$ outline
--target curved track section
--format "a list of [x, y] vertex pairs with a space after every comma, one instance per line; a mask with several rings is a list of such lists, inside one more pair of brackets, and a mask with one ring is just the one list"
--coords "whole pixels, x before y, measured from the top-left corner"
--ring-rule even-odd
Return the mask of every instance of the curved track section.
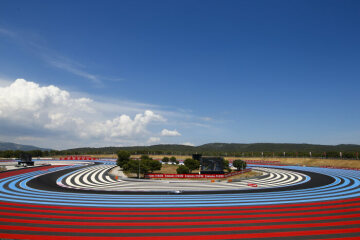
[[116, 180], [108, 175], [108, 171], [112, 169], [114, 166], [104, 165], [97, 165], [66, 174], [57, 180], [57, 185], [64, 187], [77, 189], [90, 190], [119, 191], [143, 191], [141, 192], [158, 191], [168, 192], [177, 191], [211, 191], [251, 189], [252, 187], [248, 185], [249, 183], [256, 184], [258, 189], [290, 186], [304, 183], [310, 180], [310, 177], [302, 173], [280, 169], [256, 168], [252, 169], [264, 173], [260, 178], [229, 183], [224, 181], [220, 182], [200, 181], [195, 180], [193, 181], [160, 180], [146, 181], [140, 181], [125, 179]]
[[[89, 172], [83, 172], [86, 168], [79, 166], [69, 166], [45, 167], [4, 173], [0, 173], [0, 238], [17, 239], [165, 239], [308, 239], [360, 239], [360, 175], [358, 171], [333, 169], [290, 167], [280, 167], [286, 172], [293, 172], [308, 175], [311, 179], [292, 186], [240, 191], [227, 193], [207, 194], [168, 195], [130, 194], [62, 188], [55, 184], [48, 189], [34, 188], [28, 182], [42, 179], [44, 185], [60, 178], [55, 174], [65, 175], [64, 179], [74, 174], [70, 182], [74, 185], [76, 176], [81, 176], [79, 181], [87, 188], [89, 183], [100, 187], [104, 184], [113, 184], [110, 180], [106, 181], [106, 174], [101, 174], [101, 166], [94, 166], [92, 179]], [[63, 189], [64, 193], [57, 190]]]

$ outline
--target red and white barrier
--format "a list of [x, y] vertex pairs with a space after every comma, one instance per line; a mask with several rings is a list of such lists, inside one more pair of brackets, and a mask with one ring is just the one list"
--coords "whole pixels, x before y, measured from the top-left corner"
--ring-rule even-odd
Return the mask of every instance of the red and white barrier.
[[225, 178], [237, 175], [251, 171], [251, 168], [240, 171], [238, 171], [225, 174], [146, 174], [145, 178], [192, 178], [196, 179], [203, 178]]
[[96, 158], [88, 156], [68, 156], [64, 157], [60, 157], [59, 159], [62, 160], [98, 160], [98, 158]]

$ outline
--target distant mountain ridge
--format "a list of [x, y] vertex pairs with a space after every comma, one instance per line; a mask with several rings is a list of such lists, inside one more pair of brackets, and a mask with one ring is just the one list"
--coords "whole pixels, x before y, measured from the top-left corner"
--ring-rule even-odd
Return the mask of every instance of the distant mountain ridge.
[[[87, 147], [70, 149], [59, 151], [60, 152], [72, 154], [91, 154], [114, 153], [121, 150], [125, 150], [133, 152], [163, 152], [184, 153], [221, 152], [225, 153], [244, 152], [332, 152], [360, 152], [360, 145], [352, 144], [326, 145], [300, 143], [302, 144], [294, 143], [209, 143], [197, 146], [193, 146], [176, 144], [162, 144], [147, 146], [114, 147], [105, 147], [93, 148]], [[47, 150], [52, 150], [29, 145], [25, 145], [7, 142], [0, 142], [0, 151], [9, 150], [19, 150], [23, 151], [40, 150], [45, 151]]]
[[180, 152], [184, 153], [207, 152], [280, 152], [330, 152], [332, 151], [337, 152], [341, 151], [348, 152], [360, 152], [360, 145], [352, 144], [329, 145], [309, 144], [301, 143], [303, 144], [291, 143], [251, 143], [247, 144], [237, 143], [210, 143], [198, 146], [193, 146], [174, 144], [163, 144], [148, 146], [115, 147], [87, 148], [80, 148], [64, 150], [64, 151], [93, 153], [115, 153], [120, 150], [150, 152], [162, 151], [167, 152]]
[[299, 143], [301, 144], [295, 143], [252, 143], [248, 144], [234, 143], [210, 143], [206, 144], [196, 147], [205, 151], [209, 149], [230, 152], [257, 152], [261, 151], [266, 152], [284, 152], [282, 151], [289, 152], [304, 152], [315, 151], [313, 152], [320, 151], [360, 151], [360, 145], [352, 144], [327, 145], [313, 144]]
[[42, 148], [30, 145], [25, 145], [19, 144], [8, 142], [0, 142], [0, 151], [9, 150], [14, 150], [12, 151], [18, 150], [23, 151], [40, 150], [44, 151], [49, 149]]

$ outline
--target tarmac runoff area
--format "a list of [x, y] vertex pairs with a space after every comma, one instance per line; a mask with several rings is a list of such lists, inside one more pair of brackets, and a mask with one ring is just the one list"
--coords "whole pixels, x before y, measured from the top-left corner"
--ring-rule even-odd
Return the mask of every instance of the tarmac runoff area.
[[[259, 188], [248, 188], [236, 185], [233, 189], [210, 189], [193, 184], [211, 184], [204, 182], [189, 183], [190, 187], [177, 194], [170, 192], [163, 188], [152, 191], [140, 191], [144, 182], [139, 182], [139, 190], [134, 190], [130, 181], [116, 181], [107, 173], [116, 164], [111, 161], [102, 161], [94, 165], [77, 164], [65, 166], [66, 162], [59, 165], [37, 167], [0, 173], [0, 239], [109, 239], [179, 239], [276, 239], [280, 240], [291, 239], [360, 239], [360, 171], [296, 166], [250, 166], [265, 173], [258, 179]], [[119, 191], [113, 184], [124, 184], [124, 191]], [[59, 186], [59, 182], [68, 186]], [[116, 190], [109, 190], [112, 186]]]

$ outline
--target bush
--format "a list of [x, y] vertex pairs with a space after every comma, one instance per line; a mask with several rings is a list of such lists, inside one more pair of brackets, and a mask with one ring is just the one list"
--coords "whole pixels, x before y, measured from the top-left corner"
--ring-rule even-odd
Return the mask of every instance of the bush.
[[184, 162], [184, 164], [190, 171], [191, 172], [196, 169], [199, 169], [200, 165], [200, 162], [197, 160], [189, 158], [190, 159], [186, 159]]
[[178, 175], [179, 174], [188, 174], [190, 172], [189, 168], [183, 165], [181, 165], [176, 169]]
[[246, 168], [247, 166], [246, 162], [242, 160], [234, 160], [233, 162], [233, 166], [239, 171]]

